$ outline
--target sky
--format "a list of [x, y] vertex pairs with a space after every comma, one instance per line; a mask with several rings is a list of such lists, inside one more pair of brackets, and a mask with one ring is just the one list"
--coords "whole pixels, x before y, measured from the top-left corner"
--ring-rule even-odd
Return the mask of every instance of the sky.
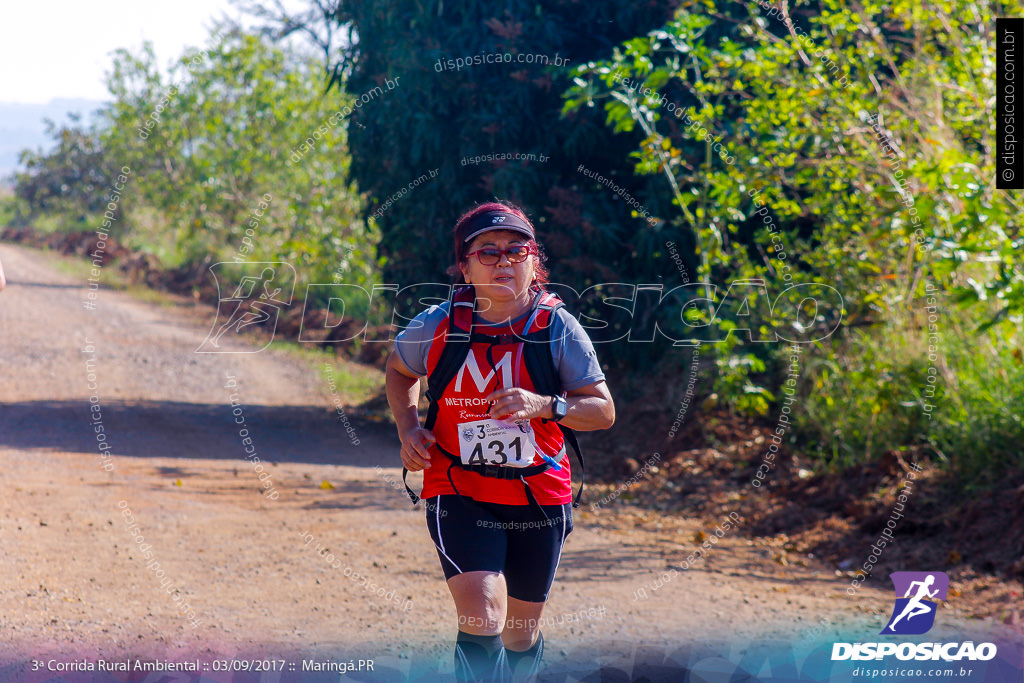
[[110, 68], [112, 51], [120, 47], [138, 49], [146, 39], [153, 42], [159, 65], [162, 69], [188, 45], [203, 46], [215, 19], [226, 15], [237, 19], [240, 12], [225, 0], [175, 0], [171, 2], [145, 2], [118, 0], [59, 1], [15, 0], [4, 4], [0, 20], [0, 61], [4, 66], [0, 71], [0, 103], [46, 104], [55, 99], [107, 100], [108, 96], [103, 83], [104, 72]]
[[[227, 0], [183, 0], [144, 2], [135, 0], [8, 0], [0, 11], [0, 112], [0, 184], [9, 183], [10, 174], [19, 168], [19, 154], [24, 149], [49, 149], [53, 143], [45, 134], [44, 117], [65, 124], [68, 110], [82, 113], [87, 121], [94, 110], [110, 99], [104, 84], [104, 74], [111, 69], [114, 50], [121, 47], [137, 52], [146, 39], [153, 43], [158, 66], [162, 71], [189, 46], [205, 46], [216, 19], [243, 19], [241, 12]], [[285, 6], [294, 9], [308, 5], [309, 0], [286, 0]], [[242, 24], [251, 25], [255, 22], [248, 18]]]

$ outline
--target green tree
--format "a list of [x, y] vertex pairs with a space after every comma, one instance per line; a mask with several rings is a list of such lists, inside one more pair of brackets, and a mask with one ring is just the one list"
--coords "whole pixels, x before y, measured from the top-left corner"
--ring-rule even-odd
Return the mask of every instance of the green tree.
[[[136, 57], [121, 51], [109, 80], [116, 102], [109, 112], [103, 141], [110, 154], [120, 153], [140, 166], [137, 196], [158, 214], [160, 223], [144, 240], [172, 235], [177, 258], [187, 261], [237, 253], [262, 196], [270, 196], [250, 257], [282, 259], [325, 278], [339, 266], [346, 251], [372, 252], [373, 235], [358, 216], [363, 203], [348, 175], [345, 129], [340, 123], [338, 99], [321, 97], [317, 65], [249, 33], [231, 32], [203, 51], [189, 51], [165, 78], [155, 69], [150, 51]], [[362, 263], [364, 279], [373, 260]]]
[[[679, 282], [676, 267], [667, 256], [666, 243], [674, 240], [688, 259], [690, 248], [683, 233], [661, 218], [672, 207], [649, 190], [656, 182], [635, 175], [626, 157], [638, 140], [607, 134], [597, 110], [582, 110], [563, 118], [561, 93], [569, 84], [571, 66], [609, 54], [612, 45], [667, 21], [675, 3], [551, 2], [540, 5], [514, 3], [495, 8], [474, 0], [416, 3], [407, 0], [386, 6], [363, 0], [342, 0], [316, 4], [321, 9], [299, 17], [265, 9], [257, 15], [279, 36], [302, 28], [319, 35], [317, 48], [330, 45], [326, 26], [347, 31], [350, 38], [330, 55], [329, 82], [344, 74], [344, 91], [358, 98], [380, 89], [384, 91], [352, 114], [348, 130], [353, 154], [352, 175], [371, 200], [366, 210], [380, 227], [385, 280], [408, 283], [439, 280], [452, 261], [451, 229], [460, 212], [494, 197], [516, 201], [534, 219], [549, 260], [553, 279], [581, 291], [599, 282]], [[611, 366], [637, 366], [651, 361], [650, 348], [622, 343], [606, 355]], [[474, 161], [473, 156], [506, 153], [536, 154], [534, 161]], [[614, 181], [621, 194], [583, 173], [580, 168]], [[438, 168], [437, 176], [417, 185], [417, 178]], [[496, 55], [508, 62], [485, 63]]]
[[[725, 9], [710, 0], [699, 6], [684, 6], [666, 26], [623, 44], [610, 59], [579, 66], [565, 108], [570, 112], [603, 100], [609, 126], [618, 132], [642, 128], [645, 138], [634, 154], [637, 172], [661, 176], [685, 226], [702, 252], [705, 273], [720, 265], [722, 271], [780, 281], [779, 265], [750, 193], [759, 190], [804, 273], [826, 279], [849, 296], [853, 321], [880, 315], [891, 305], [906, 305], [917, 295], [924, 270], [942, 279], [964, 272], [950, 283], [963, 298], [983, 288], [963, 289], [983, 271], [991, 290], [1006, 285], [1019, 269], [1011, 263], [1019, 235], [1019, 209], [1013, 197], [980, 180], [994, 177], [992, 111], [992, 62], [985, 57], [994, 49], [990, 10], [966, 2], [868, 3], [856, 9], [836, 0], [791, 16], [785, 5], [749, 4], [747, 17], [736, 20], [726, 33], [712, 31], [725, 17]], [[698, 129], [716, 132], [732, 161], [727, 163]], [[980, 265], [986, 259], [964, 258], [967, 252], [997, 257], [1000, 269]], [[625, 77], [652, 91], [643, 95], [620, 84]], [[666, 102], [678, 105], [670, 115]]]
[[21, 153], [20, 160], [26, 169], [15, 176], [15, 194], [30, 210], [30, 217], [37, 217], [42, 214], [55, 214], [63, 216], [72, 224], [82, 227], [97, 213], [101, 213], [107, 201], [104, 196], [110, 183], [105, 154], [95, 130], [81, 123], [81, 115], [70, 114], [70, 125], [57, 126], [53, 121], [46, 120], [46, 134], [54, 140], [55, 146], [47, 153], [26, 150]]
[[[679, 213], [674, 222], [689, 233], [701, 256], [701, 272], [719, 278], [761, 278], [776, 292], [788, 281], [824, 281], [843, 293], [847, 326], [805, 360], [802, 447], [838, 462], [874, 457], [885, 451], [928, 446], [937, 454], [957, 452], [957, 471], [973, 476], [998, 464], [1020, 467], [1020, 457], [1004, 448], [1008, 434], [1022, 435], [1020, 423], [997, 417], [1013, 410], [1016, 393], [989, 390], [992, 375], [1019, 376], [1014, 335], [983, 335], [984, 370], [976, 368], [954, 336], [972, 321], [1021, 320], [1020, 207], [1011, 193], [995, 190], [993, 107], [994, 10], [961, 0], [851, 4], [835, 0], [789, 10], [787, 3], [748, 4], [745, 15], [728, 16], [735, 6], [707, 0], [699, 5], [684, 5], [667, 25], [622, 44], [609, 59], [578, 66], [565, 108], [569, 113], [602, 102], [612, 131], [642, 131], [643, 138], [632, 155], [637, 172], [662, 178], [661, 194], [671, 197]], [[719, 347], [719, 383], [737, 406], [757, 383], [758, 362], [737, 362], [738, 347]], [[941, 301], [979, 304], [966, 311], [952, 311], [940, 344], [930, 338], [926, 285], [938, 288]], [[945, 403], [947, 415], [922, 410], [928, 398]], [[752, 353], [779, 364], [773, 348], [755, 345]], [[936, 393], [922, 393], [937, 371], [943, 382]], [[724, 156], [700, 129], [721, 135]], [[985, 435], [981, 443], [969, 444], [966, 434]]]
[[[204, 265], [224, 260], [285, 261], [297, 268], [303, 282], [370, 284], [377, 278], [377, 231], [360, 218], [366, 203], [350, 178], [343, 108], [352, 98], [323, 95], [319, 65], [309, 58], [273, 44], [266, 38], [227, 28], [215, 32], [205, 49], [190, 49], [165, 72], [157, 67], [151, 44], [136, 53], [118, 50], [107, 78], [113, 101], [102, 110], [95, 126], [61, 130], [55, 150], [29, 159], [29, 171], [18, 180], [18, 191], [36, 211], [56, 211], [72, 205], [80, 211], [98, 211], [112, 171], [127, 165], [133, 173], [119, 207], [123, 217], [112, 232], [116, 240], [155, 254], [165, 266], [202, 271]], [[351, 300], [348, 314], [366, 315], [365, 301]]]

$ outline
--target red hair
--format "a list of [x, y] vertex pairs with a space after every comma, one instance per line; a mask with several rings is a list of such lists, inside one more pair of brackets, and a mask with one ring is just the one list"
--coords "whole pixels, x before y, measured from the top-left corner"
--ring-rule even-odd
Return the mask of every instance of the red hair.
[[[510, 213], [527, 222], [536, 231], [535, 227], [521, 208], [509, 202], [501, 201], [483, 203], [473, 208], [464, 213], [456, 222], [453, 232], [455, 259], [455, 265], [448, 268], [447, 272], [458, 278], [458, 284], [465, 284], [459, 265], [465, 262], [468, 245], [459, 241], [458, 236], [462, 227], [470, 223], [482, 214], [492, 211], [502, 211]], [[528, 242], [537, 252], [537, 258], [535, 264], [535, 273], [534, 284], [543, 285], [549, 282], [549, 272], [545, 264], [546, 256], [539, 242], [535, 239]]]

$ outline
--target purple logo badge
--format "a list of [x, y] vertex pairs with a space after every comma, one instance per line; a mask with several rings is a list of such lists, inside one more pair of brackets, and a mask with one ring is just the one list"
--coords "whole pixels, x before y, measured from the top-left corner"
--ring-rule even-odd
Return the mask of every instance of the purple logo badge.
[[946, 600], [949, 581], [947, 574], [940, 572], [892, 572], [890, 576], [897, 596], [892, 615], [887, 625], [880, 633], [885, 634], [915, 635], [924, 634], [933, 627], [937, 604], [936, 600]]

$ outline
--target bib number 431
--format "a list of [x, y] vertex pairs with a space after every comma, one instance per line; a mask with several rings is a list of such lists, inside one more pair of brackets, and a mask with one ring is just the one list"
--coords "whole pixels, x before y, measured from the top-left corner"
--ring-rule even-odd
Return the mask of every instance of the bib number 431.
[[528, 423], [523, 425], [490, 419], [459, 424], [460, 444], [460, 456], [463, 463], [469, 465], [497, 465], [513, 467], [525, 467], [531, 464], [534, 458], [535, 449], [529, 435], [533, 428]]

